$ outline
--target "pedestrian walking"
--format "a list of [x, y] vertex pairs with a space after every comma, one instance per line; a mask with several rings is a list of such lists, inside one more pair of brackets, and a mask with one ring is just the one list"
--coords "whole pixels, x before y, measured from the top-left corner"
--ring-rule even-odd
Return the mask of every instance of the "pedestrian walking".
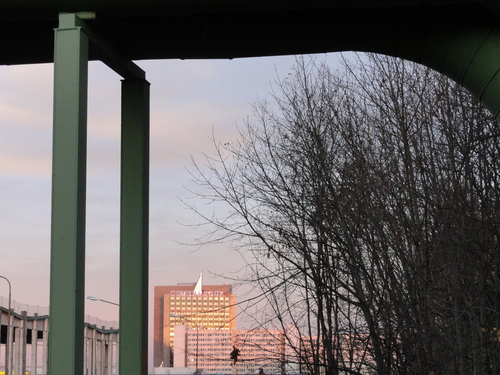
[[235, 366], [237, 362], [239, 354], [240, 354], [240, 350], [233, 346], [233, 349], [230, 354], [230, 358], [232, 362], [232, 366]]

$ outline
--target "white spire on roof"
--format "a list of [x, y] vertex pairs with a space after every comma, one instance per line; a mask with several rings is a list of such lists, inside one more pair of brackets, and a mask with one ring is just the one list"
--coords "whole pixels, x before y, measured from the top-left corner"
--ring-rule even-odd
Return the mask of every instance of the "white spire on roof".
[[198, 280], [194, 289], [193, 294], [197, 294], [199, 295], [203, 294], [202, 289], [202, 272], [201, 272]]

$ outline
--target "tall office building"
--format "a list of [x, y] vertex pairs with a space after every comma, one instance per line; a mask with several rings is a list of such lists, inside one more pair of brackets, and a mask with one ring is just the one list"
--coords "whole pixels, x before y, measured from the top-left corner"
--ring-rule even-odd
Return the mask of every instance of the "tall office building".
[[154, 286], [154, 350], [153, 367], [171, 367], [173, 363], [174, 339], [174, 326], [179, 325], [185, 325], [194, 329], [215, 330], [225, 330], [236, 329], [236, 297], [232, 293], [232, 288], [230, 284], [216, 285], [203, 285], [201, 274], [197, 283], [181, 283], [174, 286]]

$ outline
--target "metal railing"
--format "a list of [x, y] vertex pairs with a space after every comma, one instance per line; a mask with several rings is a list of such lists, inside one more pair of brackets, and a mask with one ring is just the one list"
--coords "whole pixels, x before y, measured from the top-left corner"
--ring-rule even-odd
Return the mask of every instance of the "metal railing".
[[[49, 316], [49, 306], [38, 306], [26, 304], [19, 303], [13, 299], [11, 302], [11, 308], [15, 314], [21, 315], [21, 311], [26, 311], [29, 318], [35, 315], [42, 316]], [[99, 318], [89, 315], [85, 315], [85, 323], [93, 325], [99, 328], [112, 329], [119, 329], [119, 322], [114, 320], [111, 321], [99, 319]], [[8, 298], [0, 296], [0, 309], [7, 311], [8, 309]]]

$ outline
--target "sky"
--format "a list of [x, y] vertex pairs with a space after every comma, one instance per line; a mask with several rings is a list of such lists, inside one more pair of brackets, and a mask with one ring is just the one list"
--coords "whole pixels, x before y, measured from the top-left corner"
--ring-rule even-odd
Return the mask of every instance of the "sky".
[[[276, 77], [286, 75], [293, 65], [295, 56], [225, 60], [164, 60], [135, 62], [144, 70], [151, 85], [150, 267], [150, 297], [155, 285], [174, 285], [180, 282], [195, 282], [202, 271], [205, 284], [217, 284], [229, 281], [216, 275], [224, 274], [233, 278], [245, 263], [240, 255], [227, 244], [199, 248], [183, 244], [192, 242], [203, 233], [184, 224], [196, 224], [199, 218], [185, 206], [181, 199], [196, 203], [187, 189], [194, 187], [189, 170], [193, 170], [192, 158], [202, 162], [204, 153], [213, 153], [212, 133], [223, 143], [236, 139], [238, 126], [252, 113], [252, 103], [267, 96]], [[49, 305], [50, 227], [53, 64], [0, 66], [0, 275], [8, 278], [12, 286], [12, 299], [22, 304], [45, 307]], [[100, 62], [90, 62], [89, 67], [88, 108], [87, 222], [86, 237], [86, 296], [92, 296], [119, 303], [119, 183], [120, 77]], [[108, 304], [86, 300], [86, 314], [105, 320], [118, 320], [118, 307]], [[7, 283], [0, 279], [0, 296], [8, 297]]]

